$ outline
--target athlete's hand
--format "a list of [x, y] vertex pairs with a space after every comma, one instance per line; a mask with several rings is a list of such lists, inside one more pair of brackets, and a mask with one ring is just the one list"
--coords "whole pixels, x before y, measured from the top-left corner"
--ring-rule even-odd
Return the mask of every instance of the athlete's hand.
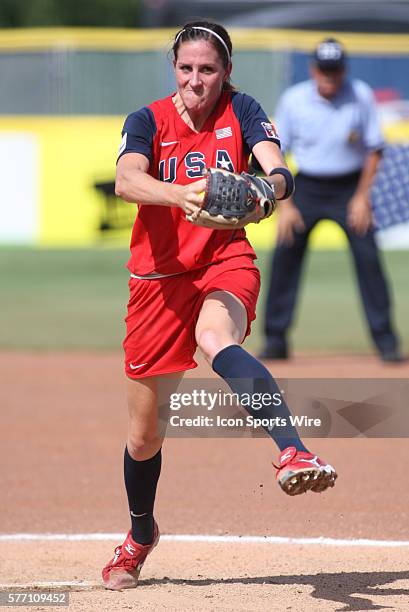
[[294, 241], [294, 232], [301, 232], [306, 228], [301, 214], [297, 207], [294, 204], [291, 199], [279, 203], [278, 209], [277, 238], [277, 243], [291, 245]]
[[355, 194], [348, 203], [347, 212], [347, 222], [349, 227], [357, 234], [362, 236], [366, 234], [369, 229], [373, 224], [373, 217], [370, 203], [368, 197], [362, 194]]
[[204, 192], [206, 187], [206, 179], [200, 179], [200, 180], [182, 187], [180, 191], [180, 195], [178, 205], [187, 215], [189, 215], [200, 210], [200, 206], [203, 201]]

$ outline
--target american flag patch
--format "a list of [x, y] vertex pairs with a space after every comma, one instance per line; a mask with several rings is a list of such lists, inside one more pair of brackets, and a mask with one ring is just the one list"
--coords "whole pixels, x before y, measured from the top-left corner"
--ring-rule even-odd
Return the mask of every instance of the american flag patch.
[[278, 135], [276, 131], [274, 126], [270, 123], [265, 122], [261, 122], [261, 124], [265, 131], [267, 136], [270, 138], [278, 139]]
[[216, 139], [221, 139], [226, 138], [232, 136], [232, 128], [230, 127], [225, 127], [227, 128], [216, 129], [215, 131], [216, 135]]

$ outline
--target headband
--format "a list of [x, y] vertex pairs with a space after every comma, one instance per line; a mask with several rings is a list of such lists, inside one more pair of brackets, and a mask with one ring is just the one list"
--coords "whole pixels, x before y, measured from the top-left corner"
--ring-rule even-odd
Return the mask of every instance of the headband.
[[[200, 30], [205, 31], [211, 34], [217, 38], [223, 46], [225, 49], [228, 59], [229, 63], [231, 60], [231, 58], [229, 50], [226, 43], [221, 36], [212, 30], [208, 28], [200, 26], [189, 26], [189, 29]], [[178, 41], [181, 36], [186, 30], [184, 27], [176, 36], [175, 39], [175, 43], [176, 45]]]

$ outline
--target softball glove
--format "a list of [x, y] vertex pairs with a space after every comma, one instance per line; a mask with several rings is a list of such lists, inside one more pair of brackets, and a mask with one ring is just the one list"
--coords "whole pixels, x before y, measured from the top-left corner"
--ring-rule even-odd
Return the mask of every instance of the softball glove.
[[196, 225], [216, 229], [224, 229], [228, 230], [241, 228], [250, 223], [256, 223], [270, 216], [276, 207], [275, 200], [274, 187], [264, 179], [243, 172], [239, 174], [229, 172], [225, 170], [216, 168], [209, 168], [206, 173], [206, 185], [202, 204], [199, 210], [187, 216], [187, 220]]

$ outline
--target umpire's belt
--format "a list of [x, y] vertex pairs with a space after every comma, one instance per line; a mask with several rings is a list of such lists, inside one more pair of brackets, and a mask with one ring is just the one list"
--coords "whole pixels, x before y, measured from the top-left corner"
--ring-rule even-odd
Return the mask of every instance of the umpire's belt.
[[361, 170], [350, 173], [341, 175], [329, 176], [319, 176], [311, 175], [300, 172], [296, 175], [295, 180], [300, 179], [307, 182], [310, 181], [315, 183], [319, 183], [323, 185], [334, 186], [341, 186], [357, 182], [361, 174]]

